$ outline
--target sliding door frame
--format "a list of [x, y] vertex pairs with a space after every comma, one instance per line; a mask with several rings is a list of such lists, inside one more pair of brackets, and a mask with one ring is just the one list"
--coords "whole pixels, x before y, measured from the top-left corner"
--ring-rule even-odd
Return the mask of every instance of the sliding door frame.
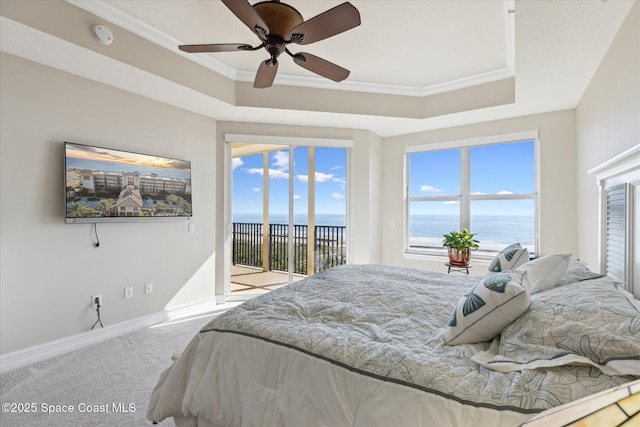
[[[225, 301], [240, 301], [252, 298], [256, 294], [231, 295], [231, 280], [232, 254], [231, 247], [233, 223], [232, 162], [232, 144], [241, 143], [286, 146], [289, 152], [289, 207], [288, 224], [289, 230], [293, 230], [294, 205], [293, 201], [294, 169], [294, 148], [346, 148], [346, 175], [347, 179], [345, 211], [347, 243], [347, 260], [349, 260], [351, 252], [350, 221], [352, 207], [351, 198], [352, 173], [351, 150], [354, 146], [354, 140], [336, 139], [308, 138], [231, 134], [224, 134], [225, 141], [224, 154], [225, 158], [224, 191], [224, 221], [226, 233], [225, 237], [224, 270], [224, 291]], [[294, 245], [292, 239], [288, 239], [288, 282], [292, 283], [294, 263], [292, 262]], [[264, 162], [263, 167], [263, 174], [268, 181], [268, 162]], [[309, 179], [315, 175], [315, 165], [309, 165]], [[315, 190], [309, 196], [315, 197]], [[315, 163], [315, 152], [313, 158]]]

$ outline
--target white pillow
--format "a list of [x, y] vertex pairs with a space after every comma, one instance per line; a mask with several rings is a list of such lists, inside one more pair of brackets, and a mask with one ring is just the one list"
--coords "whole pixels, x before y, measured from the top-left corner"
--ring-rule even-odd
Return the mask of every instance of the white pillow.
[[504, 271], [484, 278], [465, 294], [458, 303], [449, 321], [445, 336], [445, 344], [452, 345], [488, 341], [497, 335], [508, 325], [523, 314], [529, 306], [530, 298], [527, 290], [530, 286], [526, 272], [518, 271]]
[[559, 253], [555, 253], [535, 259], [516, 268], [517, 271], [527, 271], [531, 286], [529, 290], [531, 294], [550, 289], [555, 287], [566, 271], [571, 257], [570, 253], [563, 254]]
[[514, 243], [501, 250], [493, 259], [489, 265], [488, 270], [488, 274], [492, 274], [506, 270], [512, 270], [529, 261], [528, 249], [522, 247], [520, 243]]

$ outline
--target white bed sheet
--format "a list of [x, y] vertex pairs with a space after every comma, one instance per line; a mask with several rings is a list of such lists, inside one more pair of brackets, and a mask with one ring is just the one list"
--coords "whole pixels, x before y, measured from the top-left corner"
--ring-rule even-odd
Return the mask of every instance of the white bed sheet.
[[[214, 332], [195, 336], [182, 357], [194, 356], [190, 364], [184, 364], [183, 368], [188, 370], [186, 376], [174, 369], [158, 383], [164, 388], [175, 390], [176, 399], [172, 401], [151, 401], [150, 408], [154, 419], [159, 420], [177, 414], [184, 414], [175, 421], [180, 426], [199, 427], [208, 426], [283, 426], [328, 427], [351, 426], [355, 427], [392, 426], [400, 427], [433, 426], [444, 427], [517, 426], [533, 415], [466, 405], [441, 396], [363, 375], [295, 350], [237, 334], [223, 334]], [[252, 405], [242, 404], [249, 399]]]

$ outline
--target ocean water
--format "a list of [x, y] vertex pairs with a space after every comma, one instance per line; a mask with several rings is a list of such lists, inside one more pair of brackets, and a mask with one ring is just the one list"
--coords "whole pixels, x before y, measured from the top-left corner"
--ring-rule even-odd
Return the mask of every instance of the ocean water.
[[[494, 249], [518, 242], [533, 251], [535, 239], [535, 231], [533, 217], [522, 215], [478, 215], [471, 218], [470, 231], [476, 234], [475, 239], [480, 241], [481, 249]], [[411, 246], [421, 246], [440, 247], [443, 239], [443, 234], [459, 230], [459, 224], [457, 218], [446, 215], [413, 215], [410, 222], [409, 241]]]
[[[494, 249], [518, 242], [531, 250], [534, 250], [535, 235], [534, 222], [532, 216], [516, 215], [478, 215], [472, 217], [470, 231], [476, 234], [475, 238], [480, 241], [481, 249]], [[445, 215], [412, 215], [410, 219], [409, 242], [411, 246], [441, 247], [443, 234], [459, 230], [458, 218]], [[346, 220], [344, 215], [334, 214], [316, 214], [316, 225], [346, 226]], [[234, 222], [262, 222], [262, 214], [234, 214]], [[287, 214], [274, 214], [269, 217], [271, 224], [288, 224], [288, 218]], [[294, 215], [294, 224], [307, 224], [306, 214]]]
[[[321, 226], [346, 226], [346, 217], [341, 214], [315, 214], [315, 224]], [[246, 213], [233, 213], [233, 222], [260, 223], [262, 222], [262, 214]], [[272, 224], [288, 224], [288, 214], [270, 214], [269, 221]], [[296, 225], [302, 225], [307, 224], [307, 214], [295, 214], [293, 223]]]

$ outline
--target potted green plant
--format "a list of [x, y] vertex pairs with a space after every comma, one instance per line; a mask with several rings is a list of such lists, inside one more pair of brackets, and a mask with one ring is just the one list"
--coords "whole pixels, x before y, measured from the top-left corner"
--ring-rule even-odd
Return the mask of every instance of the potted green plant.
[[447, 234], [444, 234], [443, 247], [448, 248], [449, 263], [452, 265], [461, 266], [465, 266], [469, 264], [470, 254], [470, 249], [479, 249], [479, 240], [474, 239], [475, 233], [471, 233], [466, 229], [459, 231], [453, 231]]

